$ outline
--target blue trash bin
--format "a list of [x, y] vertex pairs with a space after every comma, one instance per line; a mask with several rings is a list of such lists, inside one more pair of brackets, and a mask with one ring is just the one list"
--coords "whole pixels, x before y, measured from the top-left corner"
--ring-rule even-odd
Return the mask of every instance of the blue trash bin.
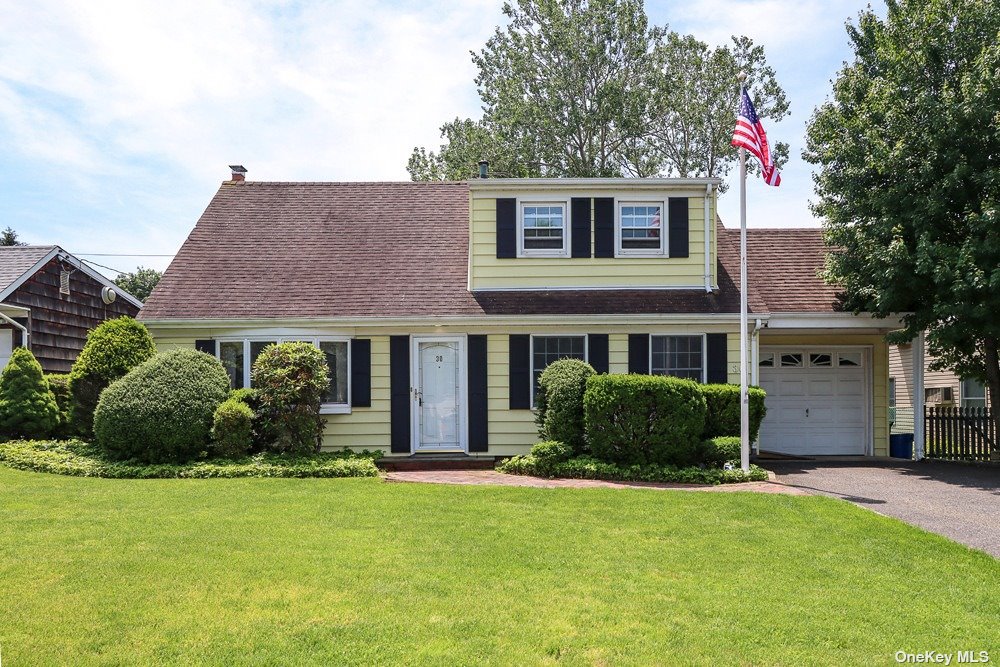
[[902, 434], [896, 434], [890, 435], [889, 453], [891, 458], [909, 459], [913, 459], [913, 445], [914, 435], [911, 433], [906, 433]]

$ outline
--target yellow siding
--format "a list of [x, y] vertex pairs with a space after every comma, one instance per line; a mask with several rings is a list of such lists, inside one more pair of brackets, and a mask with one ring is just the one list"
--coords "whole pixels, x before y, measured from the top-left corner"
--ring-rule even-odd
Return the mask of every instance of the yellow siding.
[[882, 336], [876, 335], [833, 334], [811, 335], [773, 335], [761, 334], [760, 345], [793, 345], [808, 346], [819, 345], [840, 346], [857, 345], [872, 346], [872, 392], [873, 414], [873, 440], [875, 456], [887, 456], [889, 435], [888, 404], [889, 347]]
[[[686, 190], [673, 196], [689, 195], [689, 258], [639, 257], [599, 258], [532, 258], [496, 259], [496, 198], [513, 194], [480, 192], [473, 193], [471, 218], [471, 289], [511, 288], [624, 287], [704, 287], [704, 255], [706, 248], [704, 229], [704, 197]], [[714, 196], [710, 201], [710, 229], [707, 249], [711, 257], [712, 284], [716, 284], [715, 237], [716, 203]], [[592, 197], [614, 197], [618, 200], [628, 200], [628, 191], [597, 191], [578, 195]], [[530, 192], [531, 197], [548, 195], [567, 200], [570, 195], [555, 189]], [[663, 194], [664, 201], [672, 194], [666, 190]], [[593, 245], [593, 223], [591, 241]]]
[[486, 326], [458, 329], [428, 325], [397, 329], [362, 327], [332, 330], [292, 328], [252, 329], [225, 328], [172, 330], [150, 327], [159, 351], [194, 347], [196, 339], [248, 336], [339, 335], [368, 338], [372, 340], [372, 406], [368, 408], [353, 408], [350, 414], [326, 415], [323, 448], [328, 450], [345, 448], [381, 450], [389, 454], [390, 434], [389, 336], [401, 334], [487, 334], [487, 360], [489, 443], [488, 456], [502, 456], [526, 453], [538, 439], [532, 410], [509, 410], [509, 392], [508, 337], [509, 333], [536, 334], [570, 334], [609, 333], [609, 368], [612, 373], [628, 373], [628, 333], [686, 334], [724, 332], [729, 334], [729, 353], [731, 362], [739, 334], [726, 325], [690, 325], [626, 327], [596, 323], [587, 327], [503, 326]]

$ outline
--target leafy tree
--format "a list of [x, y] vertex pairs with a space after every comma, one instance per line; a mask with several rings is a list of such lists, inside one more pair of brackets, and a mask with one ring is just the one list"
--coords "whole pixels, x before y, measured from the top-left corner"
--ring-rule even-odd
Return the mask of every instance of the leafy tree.
[[156, 349], [151, 336], [143, 324], [129, 317], [121, 317], [104, 321], [88, 333], [87, 340], [71, 370], [70, 379], [70, 389], [72, 396], [72, 418], [77, 431], [86, 436], [92, 432], [94, 411], [97, 406], [102, 391], [115, 381], [143, 362], [155, 355]]
[[7, 436], [26, 438], [45, 438], [52, 434], [59, 425], [60, 414], [56, 399], [50, 389], [39, 363], [27, 348], [18, 347], [13, 352], [7, 365], [0, 376], [0, 431]]
[[15, 230], [8, 226], [4, 230], [0, 231], [0, 246], [18, 246], [27, 245], [27, 244], [18, 240], [18, 234]]
[[[847, 29], [855, 55], [835, 79], [832, 99], [817, 109], [809, 124], [804, 158], [820, 168], [814, 177], [818, 198], [813, 211], [824, 218], [827, 242], [840, 249], [829, 258], [826, 277], [844, 287], [846, 306], [855, 311], [869, 311], [880, 317], [902, 312], [905, 329], [888, 337], [894, 342], [909, 341], [924, 330], [937, 368], [953, 367], [959, 374], [986, 381], [994, 407], [1000, 404], [1000, 184], [1000, 4], [975, 0], [890, 0], [885, 20], [866, 9]], [[1000, 431], [1000, 409], [993, 412]]]
[[[492, 174], [513, 177], [544, 176], [724, 176], [736, 159], [730, 145], [736, 100], [736, 73], [747, 70], [761, 117], [778, 120], [788, 114], [788, 103], [764, 57], [763, 49], [745, 37], [733, 38], [733, 45], [712, 49], [690, 36], [684, 37], [650, 24], [640, 0], [516, 0], [503, 6], [510, 24], [496, 30], [481, 52], [471, 54], [479, 72], [475, 80], [485, 111], [481, 121], [456, 119], [440, 127], [445, 142], [437, 153], [417, 146], [411, 155], [407, 169], [414, 180], [465, 179], [475, 176], [479, 159], [489, 159]], [[774, 150], [778, 166], [784, 162], [788, 146], [780, 144]]]
[[[731, 37], [731, 44], [713, 49], [693, 37], [671, 33], [658, 51], [659, 69], [662, 79], [656, 87], [656, 108], [661, 111], [649, 119], [655, 134], [661, 172], [682, 177], [724, 177], [736, 162], [736, 155], [731, 146], [734, 118], [736, 90], [734, 84], [740, 71], [748, 74], [747, 84], [759, 116], [778, 121], [789, 114], [789, 104], [772, 68], [767, 65], [763, 48], [747, 37]], [[772, 146], [772, 156], [779, 170], [788, 158], [788, 143], [776, 142]], [[748, 171], [759, 171], [758, 163], [748, 160]]]
[[140, 300], [145, 301], [158, 283], [162, 276], [162, 272], [151, 268], [145, 268], [139, 265], [135, 272], [129, 272], [120, 274], [113, 282]]

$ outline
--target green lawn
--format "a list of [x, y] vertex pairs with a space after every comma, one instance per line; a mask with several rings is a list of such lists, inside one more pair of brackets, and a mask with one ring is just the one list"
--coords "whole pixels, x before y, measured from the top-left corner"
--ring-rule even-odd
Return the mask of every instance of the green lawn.
[[269, 664], [279, 663], [584, 664], [893, 664], [894, 651], [986, 649], [1000, 659], [1000, 561], [908, 526], [829, 498], [632, 490], [538, 489], [389, 484], [373, 479], [114, 480], [64, 477], [0, 468], [0, 644], [4, 667], [53, 663], [166, 663]]

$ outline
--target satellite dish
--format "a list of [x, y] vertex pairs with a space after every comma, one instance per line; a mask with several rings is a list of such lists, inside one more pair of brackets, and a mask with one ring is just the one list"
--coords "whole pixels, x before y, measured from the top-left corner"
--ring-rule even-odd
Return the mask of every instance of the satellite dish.
[[113, 288], [109, 287], [103, 287], [101, 292], [101, 296], [104, 303], [108, 305], [112, 304], [116, 300], [117, 296], [116, 292]]

